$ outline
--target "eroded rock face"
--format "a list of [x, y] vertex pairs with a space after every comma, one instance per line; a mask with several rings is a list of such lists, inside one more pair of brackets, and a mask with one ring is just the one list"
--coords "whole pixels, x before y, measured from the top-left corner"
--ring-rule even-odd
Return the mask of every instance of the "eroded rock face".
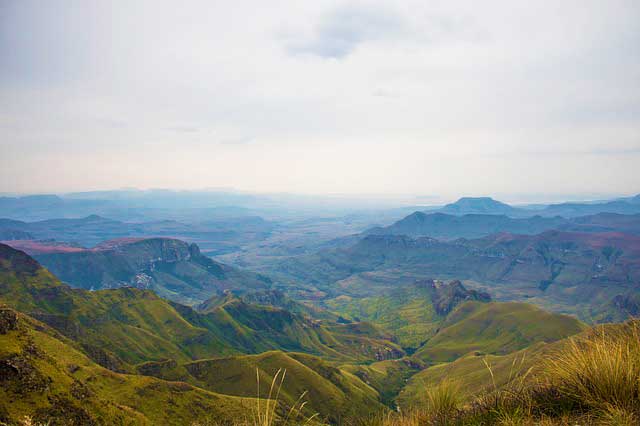
[[469, 300], [488, 302], [492, 299], [489, 294], [466, 289], [460, 281], [454, 280], [447, 284], [436, 288], [433, 300], [434, 308], [439, 315], [447, 315], [456, 306], [462, 302]]
[[389, 360], [401, 358], [405, 354], [392, 347], [383, 347], [385, 348], [380, 348], [376, 350], [375, 355], [374, 354], [376, 360], [379, 361]]
[[486, 302], [490, 301], [492, 297], [487, 293], [466, 288], [459, 280], [454, 280], [447, 283], [431, 279], [417, 281], [415, 285], [420, 288], [427, 288], [431, 294], [432, 302], [435, 310], [438, 315], [445, 316], [453, 310], [456, 306], [465, 301], [472, 300]]
[[32, 392], [45, 392], [49, 387], [51, 380], [40, 373], [33, 365], [28, 357], [16, 354], [6, 358], [0, 359], [0, 382], [4, 388], [8, 389], [17, 394], [24, 394]]
[[16, 330], [18, 326], [18, 319], [17, 314], [13, 310], [5, 308], [0, 308], [0, 334], [6, 334], [10, 331]]

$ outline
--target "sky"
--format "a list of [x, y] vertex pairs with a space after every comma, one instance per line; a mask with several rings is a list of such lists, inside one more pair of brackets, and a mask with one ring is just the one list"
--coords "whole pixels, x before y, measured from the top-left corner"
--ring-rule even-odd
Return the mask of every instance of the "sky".
[[243, 191], [318, 194], [369, 194], [426, 196], [536, 194], [632, 194], [640, 192], [640, 6], [638, 0], [486, 1], [215, 1], [72, 1], [0, 0], [0, 192], [58, 192], [120, 188], [235, 188]]

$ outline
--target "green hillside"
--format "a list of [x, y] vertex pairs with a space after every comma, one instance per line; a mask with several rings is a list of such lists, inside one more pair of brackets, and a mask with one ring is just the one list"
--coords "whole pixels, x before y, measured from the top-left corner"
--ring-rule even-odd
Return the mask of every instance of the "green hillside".
[[325, 302], [326, 306], [333, 311], [349, 319], [360, 321], [371, 321], [396, 336], [400, 345], [407, 348], [418, 348], [428, 339], [434, 335], [440, 323], [449, 312], [458, 304], [466, 300], [489, 300], [489, 296], [467, 289], [458, 281], [453, 281], [449, 284], [437, 283], [432, 280], [424, 280], [415, 283], [396, 287], [383, 295], [360, 298], [346, 296], [340, 296]]
[[394, 406], [396, 397], [405, 387], [409, 379], [424, 368], [424, 364], [414, 359], [406, 357], [401, 359], [381, 361], [366, 365], [360, 364], [349, 364], [341, 366], [342, 370], [350, 372], [359, 378], [378, 392], [383, 403], [390, 407]]
[[0, 245], [0, 301], [40, 319], [81, 344], [84, 350], [101, 364], [117, 370], [131, 370], [131, 366], [142, 362], [172, 359], [180, 362], [239, 353], [257, 353], [275, 349], [306, 352], [343, 360], [377, 360], [401, 357], [405, 352], [392, 342], [371, 337], [353, 330], [349, 333], [333, 332], [319, 321], [291, 313], [281, 308], [246, 303], [239, 299], [233, 299], [208, 311], [198, 312], [189, 307], [165, 301], [151, 291], [128, 288], [94, 291], [74, 289], [62, 284], [29, 256], [19, 251]]
[[435, 365], [421, 371], [411, 377], [397, 397], [398, 406], [406, 407], [425, 405], [425, 389], [436, 386], [445, 379], [452, 380], [459, 384], [459, 396], [464, 400], [471, 400], [483, 394], [505, 386], [512, 380], [517, 380], [523, 375], [527, 373], [531, 374], [536, 367], [541, 367], [544, 355], [552, 352], [566, 341], [562, 340], [554, 343], [536, 343], [527, 348], [504, 355], [490, 355], [479, 353], [471, 353], [452, 362]]
[[573, 317], [547, 312], [532, 305], [514, 302], [504, 303], [491, 303], [465, 302], [449, 315], [441, 326], [440, 330], [417, 351], [414, 356], [427, 362], [443, 362], [452, 361], [473, 351], [491, 354], [505, 354], [519, 350], [537, 342], [552, 342], [577, 333], [585, 329], [585, 325]]
[[[38, 421], [52, 421], [51, 425], [64, 423], [56, 419], [71, 418], [78, 424], [190, 424], [193, 420], [242, 421], [251, 415], [256, 396], [266, 397], [273, 378], [279, 370], [286, 370], [278, 412], [283, 414], [305, 393], [305, 415], [317, 413], [331, 424], [342, 424], [399, 406], [403, 409], [424, 405], [425, 390], [450, 378], [460, 384], [459, 396], [467, 401], [505, 385], [532, 367], [534, 373], [549, 352], [565, 343], [567, 337], [588, 329], [580, 320], [523, 303], [487, 302], [487, 295], [466, 289], [458, 280], [446, 284], [429, 279], [399, 286], [383, 295], [359, 299], [342, 297], [326, 301], [336, 313], [324, 315], [275, 291], [216, 296], [194, 308], [159, 298], [153, 291], [126, 287], [93, 291], [70, 288], [24, 253], [0, 244], [0, 302], [11, 307], [0, 310], [0, 421], [13, 421], [26, 414]], [[409, 357], [401, 346], [418, 349]], [[334, 321], [339, 315], [355, 321]], [[634, 300], [619, 300], [630, 307]], [[262, 386], [258, 392], [256, 374]]]
[[221, 395], [178, 382], [170, 382], [151, 377], [119, 374], [99, 366], [74, 347], [73, 343], [42, 323], [8, 308], [0, 308], [0, 422], [11, 425], [21, 424], [26, 415], [38, 424], [61, 425], [187, 425], [195, 420], [212, 417], [222, 421], [231, 421], [240, 417], [254, 406], [254, 399]]
[[[629, 321], [622, 324], [610, 324], [587, 329], [576, 335], [550, 343], [538, 342], [524, 349], [504, 355], [487, 355], [472, 353], [448, 363], [443, 363], [426, 368], [411, 377], [396, 399], [402, 410], [408, 412], [416, 408], [423, 409], [429, 406], [426, 389], [436, 389], [444, 382], [456, 383], [456, 396], [461, 404], [476, 403], [475, 411], [499, 411], [519, 409], [522, 424], [540, 424], [536, 422], [526, 422], [523, 417], [541, 415], [553, 416], [564, 410], [577, 418], [571, 424], [602, 425], [628, 425], [637, 424], [635, 415], [623, 418], [607, 417], [613, 407], [620, 409], [621, 402], [628, 398], [633, 401], [631, 405], [623, 403], [623, 411], [633, 412], [638, 400], [637, 378], [640, 371], [638, 364], [640, 354], [638, 340], [639, 325], [637, 321]], [[564, 380], [576, 380], [577, 388], [558, 386]], [[527, 409], [524, 404], [545, 406], [545, 411]], [[587, 397], [593, 405], [589, 407], [582, 404]], [[568, 424], [565, 416], [564, 421], [552, 422], [547, 424]], [[583, 394], [572, 394], [572, 389], [580, 389]], [[553, 365], [562, 359], [560, 370]], [[577, 399], [578, 403], [567, 403], [567, 400]], [[509, 409], [508, 401], [516, 406]], [[630, 387], [636, 390], [628, 394]], [[472, 407], [468, 413], [474, 415]]]
[[306, 408], [307, 414], [318, 413], [323, 417], [335, 422], [342, 418], [362, 416], [385, 409], [378, 400], [377, 392], [350, 373], [333, 366], [320, 358], [306, 354], [273, 351], [255, 355], [250, 355], [195, 361], [185, 365], [187, 371], [206, 389], [231, 395], [247, 397], [255, 396], [257, 391], [256, 380], [256, 371], [260, 378], [260, 396], [266, 398], [269, 393], [269, 387], [278, 369], [287, 370], [279, 398], [285, 406], [292, 406], [304, 392], [304, 400], [308, 401]]

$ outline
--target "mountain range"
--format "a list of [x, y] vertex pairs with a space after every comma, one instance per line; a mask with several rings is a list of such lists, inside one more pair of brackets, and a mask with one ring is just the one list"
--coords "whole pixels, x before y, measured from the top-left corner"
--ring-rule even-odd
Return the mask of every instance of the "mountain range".
[[[480, 393], [489, 399], [516, 380], [537, 380], [550, 356], [603, 329], [588, 324], [625, 321], [640, 314], [640, 218], [638, 197], [605, 202], [515, 207], [487, 198], [465, 198], [436, 210], [416, 211], [399, 220], [400, 210], [377, 216], [384, 224], [371, 228], [372, 212], [352, 216], [269, 221], [246, 214], [206, 217], [204, 199], [184, 193], [183, 221], [168, 220], [132, 222], [104, 218], [95, 210], [85, 216], [33, 221], [0, 218], [0, 258], [0, 424], [31, 424], [144, 425], [160, 424], [179, 425], [233, 424], [264, 406], [272, 382], [281, 383], [275, 417], [284, 417], [299, 403], [301, 420], [315, 414], [319, 424], [358, 424], [373, 415], [388, 416], [391, 410], [407, 411], [425, 406], [425, 388], [450, 379], [464, 386], [458, 397], [477, 404]], [[55, 198], [43, 197], [0, 201], [32, 209], [36, 217], [49, 215], [40, 205], [73, 213], [92, 206], [94, 198], [113, 208], [113, 196], [130, 203], [129, 195], [94, 193]], [[148, 193], [149, 208], [160, 217], [172, 194]], [[145, 209], [140, 193], [132, 193], [138, 213]], [[606, 324], [606, 330], [626, 330], [629, 324]]]
[[475, 214], [455, 215], [439, 213], [414, 212], [406, 217], [386, 227], [371, 228], [362, 234], [367, 235], [404, 235], [412, 237], [421, 237], [425, 236], [440, 239], [451, 240], [461, 238], [478, 238], [497, 233], [528, 234], [536, 234], [549, 230], [557, 230], [571, 232], [587, 232], [591, 233], [612, 232], [618, 232], [636, 235], [640, 235], [640, 214], [626, 215], [611, 213], [599, 213], [595, 215], [581, 216], [572, 218], [535, 216], [526, 218], [513, 218], [505, 215], [487, 214]]
[[122, 238], [169, 237], [197, 243], [209, 254], [221, 254], [236, 250], [241, 246], [250, 242], [260, 241], [268, 237], [277, 225], [256, 216], [244, 216], [220, 218], [211, 218], [195, 223], [185, 223], [173, 220], [163, 220], [148, 222], [124, 222], [107, 218], [93, 214], [82, 218], [73, 218], [51, 219], [33, 222], [27, 222], [10, 219], [0, 219], [0, 240], [52, 240], [84, 247], [93, 247], [107, 240]]
[[462, 197], [458, 201], [446, 205], [441, 208], [430, 209], [437, 212], [456, 215], [475, 214], [483, 214], [504, 215], [512, 217], [525, 217], [536, 216], [551, 217], [560, 216], [568, 218], [603, 213], [634, 214], [640, 213], [640, 194], [635, 196], [608, 201], [590, 202], [570, 202], [555, 204], [515, 207], [493, 199], [489, 197]]
[[260, 293], [244, 299], [229, 293], [203, 304], [196, 309], [161, 299], [151, 291], [127, 287], [90, 291], [68, 287], [24, 252], [0, 244], [0, 303], [5, 304], [0, 313], [0, 421], [9, 421], [27, 412], [37, 421], [59, 421], [70, 418], [78, 424], [183, 424], [209, 418], [218, 421], [236, 418], [255, 404], [256, 375], [266, 387], [281, 368], [288, 371], [281, 399], [286, 407], [307, 390], [309, 396], [308, 413], [317, 413], [334, 425], [343, 418], [359, 418], [386, 408], [403, 389], [405, 380], [438, 359], [451, 359], [468, 349], [500, 354], [509, 353], [539, 342], [552, 342], [581, 331], [586, 326], [571, 317], [548, 313], [526, 304], [486, 303], [486, 296], [465, 289], [461, 283], [418, 283], [439, 317], [435, 332], [417, 349], [415, 357], [408, 357], [389, 331], [366, 322], [314, 318], [265, 303], [285, 304], [300, 310], [281, 293]]
[[369, 235], [344, 248], [330, 249], [282, 262], [271, 271], [272, 275], [298, 289], [302, 297], [330, 299], [344, 294], [353, 297], [366, 297], [388, 291], [400, 283], [432, 278], [469, 280], [472, 285], [483, 283], [480, 287], [501, 300], [525, 300], [561, 311], [577, 313], [586, 319], [598, 314], [616, 296], [637, 293], [640, 280], [640, 236], [618, 233], [588, 233], [548, 231], [537, 235], [497, 234], [478, 239], [442, 241], [427, 237], [413, 238], [402, 235]]
[[23, 249], [32, 255], [63, 281], [75, 287], [93, 290], [129, 286], [141, 289], [151, 289], [159, 295], [168, 299], [189, 304], [199, 303], [218, 293], [228, 289], [245, 290], [267, 288], [271, 285], [271, 280], [264, 276], [244, 271], [219, 263], [201, 254], [197, 245], [170, 238], [127, 238], [107, 241], [91, 249], [63, 246], [44, 242], [22, 241], [9, 242], [12, 246]]

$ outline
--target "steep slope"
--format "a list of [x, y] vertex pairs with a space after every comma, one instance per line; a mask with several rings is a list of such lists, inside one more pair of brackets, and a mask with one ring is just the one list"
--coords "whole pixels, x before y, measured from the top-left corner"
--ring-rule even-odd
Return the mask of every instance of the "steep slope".
[[539, 342], [521, 350], [502, 355], [494, 355], [478, 352], [470, 353], [451, 362], [437, 364], [418, 372], [407, 381], [397, 396], [396, 401], [401, 408], [424, 405], [426, 401], [425, 394], [425, 388], [434, 386], [446, 379], [458, 383], [460, 388], [458, 396], [464, 400], [470, 400], [483, 394], [505, 386], [512, 381], [527, 373], [538, 372], [542, 366], [545, 356], [552, 353], [566, 343], [565, 339], [550, 343]]
[[245, 293], [235, 294], [230, 291], [226, 291], [218, 295], [212, 297], [201, 304], [195, 307], [198, 311], [208, 312], [234, 299], [238, 299], [250, 304], [275, 307], [283, 309], [289, 312], [310, 318], [335, 322], [339, 317], [326, 310], [318, 308], [312, 305], [304, 304], [296, 301], [287, 296], [283, 291], [274, 289], [251, 291]]
[[472, 280], [484, 284], [484, 288], [498, 299], [525, 300], [559, 311], [583, 313], [587, 309], [607, 303], [619, 294], [637, 292], [640, 288], [640, 237], [618, 233], [582, 233], [550, 231], [535, 235], [499, 234], [480, 239], [445, 242], [425, 237], [414, 239], [405, 236], [389, 235], [370, 235], [348, 248], [328, 250], [284, 262], [272, 271], [275, 276], [309, 287], [308, 294], [320, 294], [319, 298], [332, 298], [344, 294], [355, 297], [375, 295], [388, 290], [399, 283], [427, 278]]
[[73, 343], [38, 321], [7, 308], [0, 308], [0, 421], [4, 424], [23, 424], [24, 416], [28, 416], [35, 424], [68, 425], [184, 425], [200, 419], [213, 417], [220, 421], [231, 421], [243, 415], [254, 403], [250, 397], [244, 399], [216, 394], [184, 383], [170, 382], [150, 377], [118, 374], [97, 365], [74, 347]]
[[[63, 281], [75, 287], [89, 289], [115, 288], [125, 286], [132, 286], [143, 289], [152, 289], [162, 297], [182, 303], [191, 304], [202, 302], [217, 292], [227, 289], [244, 290], [266, 288], [271, 284], [270, 280], [263, 276], [239, 270], [216, 262], [201, 254], [197, 245], [169, 238], [158, 238], [140, 239], [130, 238], [105, 242], [93, 249], [66, 249], [34, 250], [32, 245], [25, 247], [28, 252], [30, 247], [35, 258]], [[19, 244], [10, 241], [11, 246], [20, 248]]]
[[390, 341], [371, 338], [365, 334], [359, 335], [352, 329], [349, 334], [332, 331], [318, 321], [291, 313], [283, 309], [267, 306], [248, 304], [236, 299], [206, 312], [196, 312], [192, 308], [163, 300], [149, 290], [127, 288], [93, 291], [74, 289], [62, 284], [33, 259], [24, 253], [0, 244], [0, 301], [40, 319], [81, 344], [84, 351], [101, 364], [115, 370], [131, 371], [134, 364], [167, 359], [185, 362], [195, 359], [239, 353], [255, 353], [276, 349], [294, 350], [318, 354], [337, 359], [363, 360], [376, 360], [400, 357], [404, 352]]
[[348, 364], [341, 366], [342, 370], [347, 371], [351, 373], [373, 388], [379, 393], [381, 402], [390, 407], [395, 407], [395, 400], [398, 395], [405, 387], [410, 378], [417, 374], [425, 368], [424, 364], [418, 360], [408, 357], [396, 360], [387, 360], [365, 365], [366, 364]]
[[320, 358], [310, 355], [276, 351], [259, 354], [196, 361], [185, 365], [186, 370], [205, 388], [212, 391], [243, 397], [251, 397], [256, 395], [256, 373], [259, 377], [260, 396], [266, 399], [274, 376], [279, 369], [287, 371], [279, 397], [285, 405], [291, 406], [305, 393], [304, 400], [308, 401], [305, 409], [308, 414], [319, 413], [321, 417], [333, 422], [350, 417], [360, 417], [384, 410], [376, 391], [351, 374], [331, 365]]
[[330, 309], [349, 319], [360, 321], [370, 321], [395, 335], [402, 346], [406, 348], [417, 348], [435, 333], [441, 322], [450, 311], [461, 302], [468, 300], [476, 300], [487, 301], [491, 298], [488, 295], [471, 290], [467, 290], [459, 281], [452, 281], [449, 285], [431, 280], [423, 280], [411, 284], [400, 286], [379, 296], [360, 298], [345, 296], [339, 296], [324, 302]]
[[550, 358], [565, 349], [571, 341], [579, 341], [585, 339], [596, 339], [601, 341], [603, 334], [612, 335], [620, 333], [633, 336], [638, 327], [632, 321], [620, 324], [605, 324], [586, 329], [577, 334], [549, 343], [537, 342], [523, 349], [502, 355], [497, 355], [478, 353], [470, 353], [451, 362], [438, 364], [424, 369], [411, 377], [396, 399], [397, 403], [403, 410], [413, 406], [425, 406], [425, 388], [438, 385], [444, 380], [455, 381], [459, 386], [459, 397], [465, 402], [472, 400], [485, 393], [490, 393], [515, 383], [517, 389], [524, 384], [545, 383], [547, 380], [541, 380], [547, 372], [546, 363]]
[[549, 313], [532, 305], [521, 303], [480, 303], [471, 301], [461, 305], [448, 316], [437, 333], [422, 346], [413, 356], [427, 362], [439, 362], [452, 361], [464, 355], [474, 351], [493, 354], [505, 354], [519, 350], [538, 342], [552, 342], [583, 331], [587, 327], [575, 318], [565, 315]]
[[240, 299], [231, 297], [225, 303], [203, 311], [195, 318], [189, 314], [185, 315], [192, 323], [211, 328], [210, 323], [224, 324], [224, 328], [220, 329], [223, 335], [234, 334], [233, 344], [244, 352], [257, 353], [274, 349], [305, 352], [320, 355], [334, 359], [377, 360], [398, 358], [404, 355], [404, 351], [390, 340], [390, 336], [371, 335], [369, 331], [353, 327], [348, 328], [329, 324], [324, 324], [320, 321], [295, 314], [283, 309], [271, 306], [249, 304]]

